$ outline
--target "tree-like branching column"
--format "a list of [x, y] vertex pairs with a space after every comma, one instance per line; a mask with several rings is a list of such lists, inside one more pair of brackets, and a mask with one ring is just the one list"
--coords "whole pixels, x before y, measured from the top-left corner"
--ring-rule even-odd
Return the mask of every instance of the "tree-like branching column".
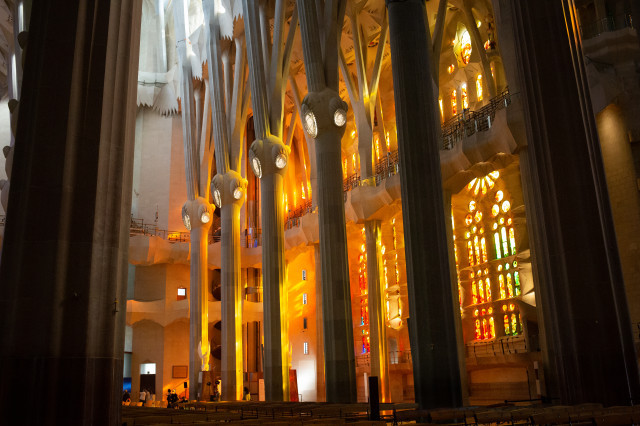
[[[289, 349], [286, 311], [287, 301], [285, 288], [286, 274], [284, 256], [284, 175], [289, 159], [290, 147], [283, 142], [283, 117], [284, 97], [289, 69], [289, 62], [297, 20], [297, 11], [294, 7], [286, 40], [284, 36], [285, 24], [286, 0], [276, 0], [272, 47], [269, 42], [265, 3], [251, 0], [243, 0], [247, 38], [247, 49], [256, 139], [250, 147], [249, 158], [254, 174], [261, 179], [262, 221], [262, 262], [264, 297], [264, 355], [265, 397], [267, 401], [281, 401], [289, 399]], [[267, 53], [272, 52], [268, 63]]]
[[[208, 78], [212, 93], [211, 104], [217, 173], [211, 183], [214, 204], [221, 209], [221, 293], [222, 305], [221, 310], [222, 324], [221, 336], [222, 355], [221, 360], [222, 396], [223, 400], [241, 400], [243, 395], [243, 377], [242, 312], [243, 300], [242, 287], [239, 281], [241, 269], [240, 256], [240, 210], [245, 198], [247, 182], [240, 174], [244, 133], [249, 101], [249, 86], [245, 83], [246, 60], [243, 35], [238, 35], [227, 51], [221, 51], [221, 20], [234, 20], [215, 0], [203, 0], [203, 6], [209, 63], [209, 71]], [[232, 48], [235, 48], [235, 65], [232, 73], [229, 58]]]
[[191, 60], [192, 52], [188, 35], [187, 6], [185, 0], [179, 0], [174, 9], [174, 21], [179, 62], [182, 71], [181, 86], [183, 138], [188, 201], [183, 205], [182, 216], [184, 225], [190, 232], [190, 309], [189, 396], [191, 400], [197, 399], [199, 390], [197, 384], [200, 371], [209, 371], [210, 346], [208, 336], [208, 291], [207, 284], [208, 230], [211, 224], [213, 208], [208, 202], [208, 184], [212, 151], [208, 142], [197, 144], [201, 136], [198, 132], [196, 122], [197, 118], [193, 106], [193, 84]]
[[[352, 403], [356, 401], [355, 362], [344, 208], [341, 157], [341, 139], [345, 129], [347, 105], [338, 95], [338, 49], [346, 3], [338, 0], [326, 1], [320, 11], [314, 0], [298, 0], [308, 93], [303, 102], [301, 114], [304, 130], [316, 140], [316, 163], [318, 187], [315, 195], [318, 199], [320, 246], [321, 258], [322, 300], [324, 332], [326, 394], [328, 402]], [[323, 22], [323, 38], [318, 27], [319, 16]]]
[[[359, 17], [360, 5], [353, 1], [348, 5], [348, 12], [353, 38], [357, 86], [348, 68], [342, 49], [340, 49], [340, 65], [343, 77], [352, 105], [358, 138], [358, 146], [361, 168], [361, 182], [365, 185], [375, 185], [375, 173], [373, 149], [374, 139], [374, 118], [378, 97], [378, 90], [384, 50], [388, 33], [386, 7], [383, 12], [376, 55], [371, 74], [371, 81], [368, 80], [366, 51], [370, 40], [364, 37]], [[380, 278], [382, 263], [381, 258], [380, 221], [369, 220], [365, 221], [367, 253], [367, 266], [368, 304], [370, 323], [370, 375], [380, 378], [380, 395], [383, 402], [390, 402], [387, 343], [386, 336], [384, 292]], [[381, 109], [378, 119], [382, 136], [385, 137]]]

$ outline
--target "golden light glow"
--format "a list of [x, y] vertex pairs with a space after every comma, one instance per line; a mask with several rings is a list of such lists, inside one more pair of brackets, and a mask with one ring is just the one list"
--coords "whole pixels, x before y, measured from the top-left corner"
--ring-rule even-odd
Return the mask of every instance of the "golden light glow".
[[463, 109], [468, 109], [469, 107], [468, 97], [467, 92], [467, 87], [466, 83], [463, 83], [461, 86], [461, 97]]
[[452, 115], [457, 115], [457, 92], [454, 88], [451, 93], [451, 101]]
[[480, 74], [479, 73], [476, 79], [476, 96], [478, 101], [481, 101], [483, 98], [482, 76], [481, 74]]

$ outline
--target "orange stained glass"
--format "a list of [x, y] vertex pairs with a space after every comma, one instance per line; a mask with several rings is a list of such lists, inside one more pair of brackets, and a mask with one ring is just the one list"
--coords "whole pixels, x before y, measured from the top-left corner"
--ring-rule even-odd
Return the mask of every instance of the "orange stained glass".
[[502, 210], [504, 213], [508, 212], [511, 206], [509, 201], [507, 200], [505, 200], [502, 204]]
[[479, 243], [478, 236], [475, 236], [474, 239], [474, 243], [475, 253], [476, 263], [480, 263], [481, 256], [480, 253], [480, 247]]
[[472, 224], [473, 220], [473, 216], [470, 214], [468, 214], [465, 218], [465, 224], [468, 226]]
[[494, 241], [496, 252], [496, 258], [499, 259], [502, 257], [501, 253], [501, 249], [499, 233], [496, 232], [494, 235]]
[[496, 217], [499, 214], [500, 210], [499, 206], [496, 204], [494, 204], [491, 211], [492, 217]]
[[474, 219], [476, 222], [476, 223], [481, 221], [483, 216], [481, 211], [478, 210], [475, 214]]
[[482, 321], [482, 327], [483, 339], [488, 339], [489, 337], [489, 331], [488, 322], [486, 318], [483, 318]]
[[[481, 340], [482, 338], [482, 334], [480, 324], [480, 320], [478, 319], [476, 319], [475, 324], [475, 339], [477, 340]], [[508, 320], [507, 321], [508, 323]]]
[[473, 304], [477, 304], [478, 302], [478, 298], [476, 282], [474, 280], [472, 283], [472, 302]]
[[470, 191], [471, 191], [471, 190], [474, 186], [477, 180], [477, 178], [473, 178], [475, 179], [471, 180], [467, 186], [467, 190]]
[[509, 317], [508, 315], [504, 315], [504, 325], [505, 335], [510, 335], [510, 324]]
[[467, 91], [467, 87], [466, 83], [463, 83], [461, 86], [461, 97], [463, 109], [465, 109], [469, 108], [469, 104]]
[[504, 195], [503, 191], [499, 190], [498, 190], [495, 195], [495, 199], [498, 203], [503, 200]]
[[468, 209], [470, 212], [474, 212], [476, 209], [476, 202], [472, 200], [472, 201], [469, 202]]
[[482, 75], [480, 74], [479, 73], [476, 79], [476, 96], [478, 101], [481, 101], [483, 98], [482, 77]]
[[486, 184], [485, 185], [485, 180], [484, 178], [481, 182], [481, 191], [482, 195], [486, 195], [488, 188]]
[[486, 241], [484, 237], [482, 237], [480, 241], [481, 242], [482, 258], [482, 262], [484, 263], [488, 262], [488, 257], [487, 252]]
[[496, 170], [497, 171], [490, 172], [489, 175], [490, 176], [494, 179], [498, 179], [500, 175], [500, 172]]
[[512, 314], [511, 315], [511, 326], [512, 334], [514, 335], [518, 334], [517, 329], [518, 331], [517, 323], [518, 325], [517, 318], [517, 317], [515, 313], [514, 313]]
[[484, 291], [483, 280], [479, 280], [478, 283], [478, 297], [479, 303], [484, 303], [485, 301], [485, 296]]
[[508, 232], [509, 234], [510, 245], [511, 251], [511, 255], [515, 255], [516, 253], [516, 244], [514, 228], [510, 228]]
[[457, 115], [457, 91], [454, 89], [451, 93], [451, 99], [452, 115]]
[[495, 336], [495, 324], [493, 316], [492, 316], [490, 317], [489, 318], [489, 338], [494, 338]]
[[[501, 299], [506, 299], [506, 294], [504, 277], [501, 273], [498, 278], [499, 282], [499, 286], [500, 296]], [[506, 309], [506, 305], [505, 304], [503, 308]]]
[[474, 188], [473, 195], [476, 196], [477, 196], [480, 190], [480, 186], [482, 181], [481, 180], [477, 180], [476, 184]]
[[491, 302], [492, 301], [492, 297], [490, 285], [490, 278], [487, 277], [485, 280], [485, 292], [486, 296], [485, 299], [487, 302]]
[[458, 282], [458, 291], [459, 301], [459, 305], [462, 306], [462, 288], [460, 284]]
[[515, 305], [514, 303], [510, 303], [509, 306], [509, 310], [512, 311], [515, 309]]
[[512, 278], [510, 273], [508, 273], [506, 277], [507, 289], [507, 293], [509, 298], [513, 298], [514, 296], [514, 294], [512, 282]]

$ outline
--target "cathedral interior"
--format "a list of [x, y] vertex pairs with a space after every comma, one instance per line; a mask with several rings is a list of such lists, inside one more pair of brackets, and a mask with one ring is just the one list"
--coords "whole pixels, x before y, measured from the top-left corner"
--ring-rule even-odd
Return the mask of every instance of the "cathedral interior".
[[511, 401], [553, 401], [560, 404], [601, 403], [608, 407], [640, 403], [640, 119], [640, 41], [633, 17], [640, 13], [637, 0], [93, 0], [0, 0], [0, 240], [0, 406], [5, 410], [25, 409], [27, 424], [118, 424], [124, 389], [136, 403], [143, 389], [149, 396], [145, 404], [166, 408], [168, 393], [192, 401], [272, 401], [352, 403], [371, 401], [371, 390], [382, 403], [415, 403], [421, 408], [484, 406]]

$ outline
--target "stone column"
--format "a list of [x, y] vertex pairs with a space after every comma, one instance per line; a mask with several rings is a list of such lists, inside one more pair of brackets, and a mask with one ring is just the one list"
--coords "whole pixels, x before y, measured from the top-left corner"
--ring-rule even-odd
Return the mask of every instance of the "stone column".
[[325, 382], [324, 340], [322, 306], [322, 290], [321, 279], [322, 275], [320, 255], [320, 248], [319, 244], [313, 243], [314, 253], [315, 279], [316, 324], [316, 345], [317, 349], [316, 356], [316, 367], [317, 377], [316, 381], [317, 395], [317, 401], [322, 402], [326, 401]]
[[211, 190], [215, 202], [220, 204], [221, 212], [221, 279], [221, 319], [222, 323], [221, 336], [222, 353], [221, 362], [221, 393], [222, 399], [228, 401], [241, 400], [243, 387], [243, 354], [242, 335], [244, 290], [240, 280], [241, 267], [240, 224], [240, 211], [246, 190], [247, 182], [239, 173], [231, 170], [224, 174], [217, 174], [212, 181]]
[[415, 398], [421, 408], [456, 407], [462, 404], [454, 315], [453, 304], [444, 216], [439, 154], [440, 138], [431, 75], [423, 71], [431, 69], [431, 59], [427, 41], [424, 2], [419, 0], [396, 1], [387, 0], [398, 135], [399, 159], [410, 316], [408, 323], [413, 363]]
[[[258, 13], [257, 3], [243, 0], [249, 71], [249, 79], [251, 86], [251, 100], [254, 113], [254, 121], [257, 139], [250, 146], [249, 159], [255, 175], [261, 179], [262, 248], [262, 262], [264, 297], [264, 356], [265, 396], [267, 401], [287, 401], [289, 397], [289, 368], [288, 329], [285, 286], [286, 276], [284, 252], [284, 178], [291, 148], [283, 143], [281, 126], [282, 107], [269, 102], [267, 96], [267, 87], [275, 89], [276, 81], [285, 81], [281, 75], [267, 83], [267, 54], [269, 42], [266, 35], [268, 25], [259, 23], [265, 19], [264, 8]], [[282, 29], [283, 21], [278, 21], [274, 33]], [[259, 28], [266, 32], [261, 37]], [[282, 46], [275, 45], [272, 49], [278, 49]], [[269, 117], [280, 117], [276, 121]]]
[[515, 42], [514, 63], [506, 70], [517, 70], [508, 78], [515, 80], [521, 89], [525, 114], [526, 134], [529, 145], [525, 156], [521, 156], [522, 178], [528, 207], [535, 206], [530, 231], [534, 239], [532, 253], [539, 274], [537, 295], [540, 301], [546, 343], [545, 347], [546, 373], [549, 395], [561, 398], [562, 403], [601, 402], [607, 405], [628, 404], [640, 398], [640, 385], [621, 270], [598, 140], [591, 108], [579, 38], [576, 33], [574, 1], [546, 1], [539, 5], [499, 0], [500, 21], [512, 24]]
[[282, 302], [285, 296], [285, 273], [284, 256], [278, 256], [277, 253], [284, 253], [284, 204], [283, 197], [284, 177], [282, 173], [272, 173], [261, 178], [263, 242], [262, 240], [263, 262], [263, 292], [264, 328], [265, 344], [264, 357], [265, 395], [267, 401], [289, 401], [289, 363], [288, 336], [283, 332], [288, 320], [286, 315], [287, 305]]
[[370, 220], [365, 222], [365, 227], [367, 262], [368, 301], [370, 338], [370, 375], [379, 377], [380, 402], [390, 402], [389, 379], [388, 352], [386, 333], [384, 288], [380, 279], [382, 275], [381, 242], [381, 222], [377, 220]]
[[[15, 184], [11, 191], [0, 274], [3, 290], [0, 296], [0, 386], [2, 422], [9, 424], [50, 425], [64, 424], [87, 425], [120, 425], [128, 250], [141, 3], [134, 0], [99, 2], [41, 0], [34, 2], [23, 83], [12, 180]], [[25, 393], [47, 396], [40, 401], [25, 397]]]
[[189, 296], [190, 314], [189, 390], [189, 400], [197, 400], [199, 391], [198, 381], [200, 372], [209, 370], [209, 364], [210, 346], [208, 336], [208, 268], [207, 250], [208, 246], [208, 232], [211, 225], [212, 207], [204, 198], [199, 197], [194, 200], [186, 202], [183, 208], [183, 220], [190, 231], [190, 292]]
[[[323, 314], [326, 393], [327, 402], [356, 403], [357, 393], [355, 377], [355, 359], [346, 237], [341, 157], [341, 139], [345, 129], [347, 105], [338, 95], [337, 42], [336, 34], [327, 33], [324, 59], [322, 53], [316, 1], [303, 0], [298, 2], [308, 93], [303, 102], [301, 115], [305, 131], [316, 141], [316, 168], [318, 184], [315, 196], [318, 202]], [[327, 32], [342, 32], [342, 15], [338, 13], [332, 20], [325, 23]]]

